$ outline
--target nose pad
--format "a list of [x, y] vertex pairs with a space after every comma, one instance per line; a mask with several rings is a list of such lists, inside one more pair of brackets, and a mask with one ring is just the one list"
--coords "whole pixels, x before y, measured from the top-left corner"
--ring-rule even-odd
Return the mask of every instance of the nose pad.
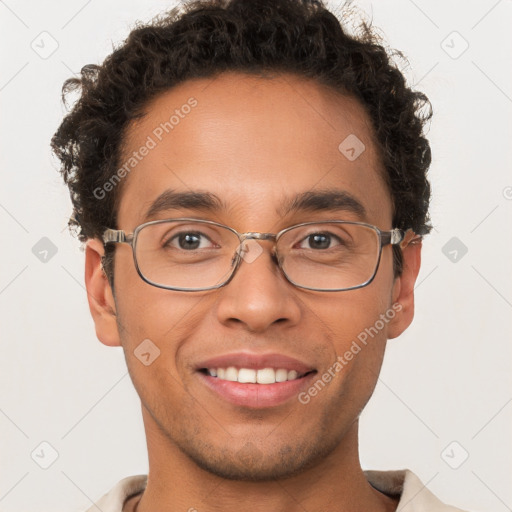
[[[244, 259], [245, 261], [249, 263], [253, 261], [259, 257], [264, 251], [263, 247], [255, 240], [249, 240], [251, 239], [245, 241], [239, 246], [235, 252], [231, 261], [231, 268], [237, 265], [240, 259]], [[271, 260], [279, 267], [279, 261], [276, 250], [275, 245], [271, 250]]]
[[279, 260], [276, 252], [276, 248], [274, 247], [271, 252], [271, 258], [274, 263], [275, 263], [278, 267], [280, 262]]
[[240, 253], [239, 255], [240, 248], [238, 248], [234, 253], [231, 262], [231, 268], [235, 267], [237, 265], [238, 261], [240, 258]]

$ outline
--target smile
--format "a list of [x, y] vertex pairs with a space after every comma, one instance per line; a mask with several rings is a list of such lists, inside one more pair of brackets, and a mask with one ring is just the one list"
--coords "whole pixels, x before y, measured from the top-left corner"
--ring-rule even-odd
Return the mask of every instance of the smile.
[[302, 378], [310, 372], [300, 374], [294, 370], [289, 370], [282, 368], [264, 368], [260, 369], [246, 368], [238, 368], [230, 366], [225, 368], [220, 367], [216, 368], [205, 368], [201, 370], [204, 373], [221, 380], [243, 383], [263, 384], [264, 385], [296, 380]]

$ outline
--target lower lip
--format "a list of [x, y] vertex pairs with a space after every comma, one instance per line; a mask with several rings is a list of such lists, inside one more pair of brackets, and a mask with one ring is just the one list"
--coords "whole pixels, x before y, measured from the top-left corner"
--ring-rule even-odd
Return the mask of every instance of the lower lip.
[[235, 405], [256, 408], [263, 408], [277, 406], [298, 395], [304, 388], [308, 387], [311, 380], [317, 372], [311, 373], [299, 379], [271, 384], [264, 384], [242, 383], [225, 380], [198, 372], [199, 376], [207, 386], [225, 400]]

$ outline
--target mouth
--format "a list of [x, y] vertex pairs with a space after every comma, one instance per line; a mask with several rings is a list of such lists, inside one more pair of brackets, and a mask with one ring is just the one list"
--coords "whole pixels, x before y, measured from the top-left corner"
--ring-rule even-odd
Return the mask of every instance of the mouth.
[[298, 380], [316, 372], [316, 370], [311, 370], [299, 373], [297, 370], [289, 370], [285, 368], [276, 368], [268, 367], [259, 369], [251, 368], [237, 368], [232, 365], [227, 367], [202, 368], [197, 371], [203, 374], [222, 381], [237, 382], [243, 384], [250, 384], [269, 385]]
[[317, 373], [317, 369], [302, 361], [282, 354], [272, 353], [259, 354], [245, 351], [236, 353], [227, 354], [205, 360], [196, 365], [195, 370], [210, 397], [240, 407], [259, 409], [278, 406], [291, 401], [310, 385], [312, 380]]

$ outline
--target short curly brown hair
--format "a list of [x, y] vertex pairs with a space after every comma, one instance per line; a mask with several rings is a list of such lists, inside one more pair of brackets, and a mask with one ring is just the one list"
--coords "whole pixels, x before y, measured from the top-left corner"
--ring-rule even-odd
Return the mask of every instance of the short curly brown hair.
[[[361, 21], [358, 35], [349, 35], [336, 16], [318, 0], [195, 0], [173, 9], [148, 24], [135, 27], [124, 42], [107, 57], [101, 66], [91, 64], [83, 67], [79, 77], [66, 80], [62, 92], [64, 104], [69, 94], [79, 90], [80, 96], [62, 122], [51, 141], [52, 150], [61, 160], [61, 173], [69, 188], [74, 210], [69, 223], [71, 228], [78, 228], [78, 237], [83, 242], [89, 238], [100, 238], [106, 227], [117, 228], [116, 215], [122, 187], [115, 187], [103, 198], [98, 198], [93, 192], [110, 180], [117, 170], [129, 121], [144, 116], [144, 108], [156, 95], [189, 79], [207, 77], [230, 70], [254, 74], [286, 72], [313, 79], [340, 92], [357, 98], [364, 107], [372, 122], [393, 205], [393, 226], [423, 235], [430, 231], [428, 210], [431, 192], [426, 175], [431, 161], [430, 145], [424, 135], [424, 126], [432, 115], [431, 105], [426, 95], [410, 89], [392, 57], [404, 57], [400, 52], [387, 50], [380, 42], [380, 38], [367, 22]], [[113, 253], [115, 244], [107, 244], [104, 268], [113, 286]], [[398, 246], [394, 246], [394, 275], [402, 273], [402, 254]]]

